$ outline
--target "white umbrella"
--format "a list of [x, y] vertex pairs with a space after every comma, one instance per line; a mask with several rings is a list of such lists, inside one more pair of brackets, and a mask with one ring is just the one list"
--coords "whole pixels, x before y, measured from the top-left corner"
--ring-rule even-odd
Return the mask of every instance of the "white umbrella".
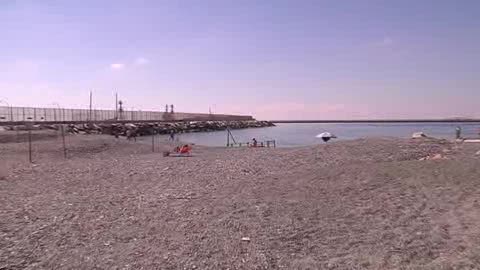
[[324, 141], [325, 142], [326, 142], [333, 138], [337, 138], [336, 136], [328, 132], [324, 132], [320, 134], [319, 134], [315, 137], [320, 138]]

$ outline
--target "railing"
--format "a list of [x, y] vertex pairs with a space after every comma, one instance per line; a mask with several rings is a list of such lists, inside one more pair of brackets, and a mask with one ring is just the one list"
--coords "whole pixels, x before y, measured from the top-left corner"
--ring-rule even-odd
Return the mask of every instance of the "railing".
[[265, 147], [269, 148], [271, 147], [276, 148], [276, 141], [274, 140], [265, 140], [267, 141], [263, 141], [257, 142], [256, 146], [251, 142], [240, 142], [230, 143], [226, 146], [229, 147]]
[[270, 148], [271, 147], [276, 148], [276, 141], [274, 140], [270, 140], [262, 141], [254, 143], [253, 141], [251, 142], [237, 142], [234, 137], [230, 129], [231, 128], [227, 128], [227, 142], [226, 146], [229, 147], [241, 147], [245, 146], [248, 147], [266, 147]]

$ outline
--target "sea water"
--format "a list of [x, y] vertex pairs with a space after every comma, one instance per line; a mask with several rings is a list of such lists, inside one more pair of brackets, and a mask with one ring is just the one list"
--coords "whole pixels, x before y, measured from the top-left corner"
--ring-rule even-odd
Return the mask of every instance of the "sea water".
[[[479, 138], [480, 128], [480, 123], [379, 123], [371, 124], [367, 123], [343, 124], [310, 124], [278, 124], [274, 127], [244, 129], [236, 130], [230, 130], [236, 142], [244, 143], [249, 142], [254, 138], [259, 142], [267, 140], [275, 140], [278, 147], [287, 147], [313, 145], [323, 143], [323, 141], [315, 136], [326, 131], [338, 136], [338, 140], [349, 140], [361, 138], [384, 137], [391, 137], [410, 138], [414, 132], [423, 132], [428, 136], [447, 139], [455, 139], [455, 130], [457, 126], [461, 127], [463, 136], [468, 137]], [[183, 142], [194, 143], [199, 145], [214, 146], [225, 146], [227, 142], [227, 131], [215, 131], [211, 132], [183, 133], [175, 135]], [[162, 136], [163, 139], [167, 139], [167, 136]]]

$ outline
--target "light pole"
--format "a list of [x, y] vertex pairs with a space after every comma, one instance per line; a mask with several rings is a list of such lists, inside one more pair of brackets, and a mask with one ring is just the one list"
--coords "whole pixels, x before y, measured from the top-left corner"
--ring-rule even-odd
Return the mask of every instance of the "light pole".
[[[215, 117], [214, 114], [216, 110], [216, 104], [214, 104], [210, 106], [209, 109], [210, 118], [212, 118], [209, 120], [214, 120]], [[212, 109], [213, 107], [213, 111]]]

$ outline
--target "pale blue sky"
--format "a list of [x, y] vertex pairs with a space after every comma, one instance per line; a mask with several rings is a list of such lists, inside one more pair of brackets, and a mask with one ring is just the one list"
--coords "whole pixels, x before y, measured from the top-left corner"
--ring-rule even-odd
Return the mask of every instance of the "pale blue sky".
[[46, 0], [0, 0], [0, 99], [5, 99], [13, 106], [50, 106], [54, 101], [65, 107], [88, 107], [88, 91], [93, 90], [95, 108], [113, 108], [114, 92], [118, 92], [128, 108], [163, 110], [165, 103], [174, 103], [178, 111], [207, 112], [210, 106], [214, 112], [250, 114], [262, 119], [417, 118], [466, 116], [480, 118], [480, 1], [409, 1], [320, 1], [286, 1], [214, 0], [182, 1], [87, 0], [81, 1]]

